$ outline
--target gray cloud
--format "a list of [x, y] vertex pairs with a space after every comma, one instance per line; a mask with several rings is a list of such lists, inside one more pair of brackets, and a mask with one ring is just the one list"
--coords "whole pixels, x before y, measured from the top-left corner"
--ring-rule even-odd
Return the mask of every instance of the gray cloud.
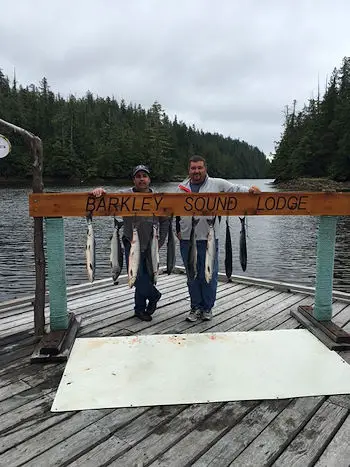
[[268, 153], [274, 149], [274, 141], [280, 137], [284, 106], [296, 99], [301, 107], [317, 90], [318, 77], [323, 91], [326, 78], [334, 67], [339, 67], [343, 57], [349, 54], [350, 36], [347, 23], [350, 11], [348, 0], [335, 0], [333, 4], [325, 0], [295, 0], [291, 2], [276, 0], [248, 0], [244, 3], [230, 0], [135, 0], [131, 2], [116, 0], [56, 1], [20, 0], [13, 9], [13, 2], [2, 0], [2, 10], [7, 12], [0, 31], [0, 67], [11, 77], [15, 67], [18, 80], [24, 85], [37, 82], [45, 75], [53, 91], [66, 95], [84, 95], [87, 90], [102, 96], [112, 95], [148, 107], [157, 99], [167, 113], [203, 129], [242, 139]]

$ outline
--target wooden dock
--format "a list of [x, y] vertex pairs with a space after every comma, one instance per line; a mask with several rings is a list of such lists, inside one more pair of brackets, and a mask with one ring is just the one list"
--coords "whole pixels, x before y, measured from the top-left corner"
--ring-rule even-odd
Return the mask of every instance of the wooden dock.
[[[311, 397], [281, 400], [233, 402], [133, 408], [92, 410], [52, 414], [50, 410], [65, 364], [31, 364], [30, 359], [34, 346], [32, 296], [0, 304], [0, 465], [11, 467], [23, 465], [36, 467], [41, 466], [167, 466], [296, 466], [341, 467], [350, 465], [350, 395]], [[186, 279], [183, 274], [163, 275], [159, 279], [159, 288], [163, 295], [152, 322], [143, 322], [133, 317], [133, 293], [124, 283], [114, 287], [109, 280], [72, 287], [68, 290], [68, 309], [83, 319], [78, 337], [115, 336], [137, 334], [179, 333], [289, 329], [298, 327], [298, 322], [290, 316], [290, 310], [301, 304], [313, 305], [313, 296], [309, 288], [244, 278], [231, 283], [219, 282], [213, 321], [190, 323], [185, 320], [189, 307]], [[332, 320], [346, 330], [350, 331], [350, 294], [335, 294]], [[350, 362], [350, 352], [341, 352], [342, 357]]]

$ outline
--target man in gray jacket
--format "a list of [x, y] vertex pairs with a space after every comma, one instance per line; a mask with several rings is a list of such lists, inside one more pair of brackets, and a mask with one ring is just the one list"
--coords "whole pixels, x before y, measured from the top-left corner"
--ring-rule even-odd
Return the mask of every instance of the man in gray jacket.
[[[205, 260], [209, 225], [207, 221], [208, 217], [200, 216], [198, 219], [198, 223], [195, 228], [197, 251], [197, 274], [194, 280], [188, 280], [188, 287], [191, 303], [191, 309], [186, 319], [191, 322], [195, 322], [200, 318], [204, 320], [212, 320], [212, 311], [216, 298], [218, 271], [218, 222], [214, 223], [216, 250], [212, 278], [208, 284], [205, 278]], [[192, 156], [189, 161], [189, 177], [178, 186], [178, 192], [240, 192], [261, 193], [260, 189], [255, 186], [249, 187], [233, 184], [226, 180], [218, 178], [208, 177], [206, 163], [204, 158], [200, 156]], [[176, 229], [177, 235], [180, 241], [180, 251], [185, 267], [187, 264], [187, 260], [189, 249], [189, 242], [192, 225], [192, 220], [191, 216], [185, 216], [176, 218]]]
[[[154, 222], [159, 223], [159, 249], [164, 243], [168, 232], [169, 218], [165, 217], [146, 217], [137, 216], [135, 217], [124, 217], [123, 242], [125, 249], [126, 263], [128, 266], [128, 262], [133, 232], [133, 224], [137, 227], [140, 242], [141, 258], [137, 278], [135, 284], [135, 307], [134, 305], [135, 316], [144, 321], [151, 321], [154, 312], [161, 297], [161, 294], [154, 284], [150, 276], [149, 268], [147, 265], [147, 255], [149, 251], [148, 247], [152, 236], [153, 226]], [[144, 165], [138, 165], [133, 170], [132, 175], [134, 186], [126, 190], [121, 190], [124, 192], [154, 192], [150, 186], [151, 181], [149, 168]], [[96, 188], [91, 192], [94, 196], [98, 197], [105, 193], [104, 188]]]

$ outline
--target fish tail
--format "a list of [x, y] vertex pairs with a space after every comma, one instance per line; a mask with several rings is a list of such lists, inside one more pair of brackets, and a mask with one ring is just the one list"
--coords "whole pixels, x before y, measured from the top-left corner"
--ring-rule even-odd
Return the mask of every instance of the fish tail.
[[124, 223], [123, 221], [120, 221], [115, 218], [114, 219], [114, 227], [118, 229], [121, 229], [119, 228], [123, 227]]
[[199, 218], [197, 219], [193, 217], [192, 220], [192, 225], [195, 226], [197, 225], [200, 219]]

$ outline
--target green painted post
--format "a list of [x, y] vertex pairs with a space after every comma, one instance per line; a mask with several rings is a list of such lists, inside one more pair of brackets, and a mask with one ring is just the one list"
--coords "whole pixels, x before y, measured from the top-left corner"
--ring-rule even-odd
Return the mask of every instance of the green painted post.
[[330, 321], [332, 318], [332, 298], [333, 282], [334, 260], [337, 216], [320, 216], [319, 225], [317, 247], [316, 283], [315, 294], [314, 317], [319, 321]]
[[66, 285], [65, 249], [64, 244], [64, 229], [63, 218], [45, 218], [46, 232], [47, 261], [48, 281], [50, 309], [50, 327], [51, 331], [63, 330], [68, 328], [67, 296]]

